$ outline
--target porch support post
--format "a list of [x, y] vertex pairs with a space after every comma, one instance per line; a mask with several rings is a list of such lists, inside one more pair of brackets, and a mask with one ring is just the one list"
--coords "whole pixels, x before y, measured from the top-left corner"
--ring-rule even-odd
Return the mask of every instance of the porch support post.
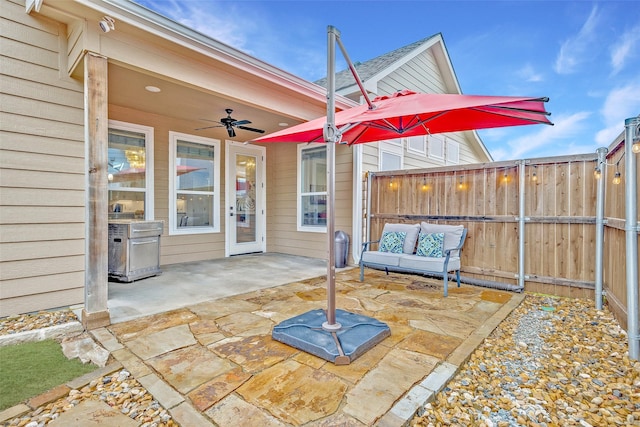
[[597, 180], [596, 218], [596, 230], [595, 277], [595, 303], [596, 309], [601, 310], [603, 306], [603, 259], [604, 237], [604, 215], [605, 193], [606, 169], [606, 156], [609, 150], [605, 147], [601, 147], [596, 150], [597, 156], [597, 167], [601, 168], [602, 179]]
[[637, 189], [637, 167], [636, 156], [632, 149], [634, 138], [639, 138], [640, 117], [625, 119], [625, 212], [626, 258], [627, 319], [627, 332], [629, 343], [629, 359], [639, 360], [640, 354], [640, 338], [638, 304], [639, 291], [638, 286], [638, 233], [639, 229], [638, 222]]
[[81, 321], [86, 329], [94, 329], [111, 324], [107, 303], [108, 297], [108, 224], [107, 216], [108, 206], [108, 97], [107, 58], [89, 51], [84, 57], [85, 130], [86, 198], [85, 279], [85, 298]]

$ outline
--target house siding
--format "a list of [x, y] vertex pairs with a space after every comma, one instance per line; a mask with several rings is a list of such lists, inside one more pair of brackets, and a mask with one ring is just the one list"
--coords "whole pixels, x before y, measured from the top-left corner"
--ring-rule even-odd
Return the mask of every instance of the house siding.
[[[267, 251], [298, 255], [319, 258], [327, 258], [327, 233], [307, 232], [297, 231], [297, 152], [295, 144], [284, 144], [271, 144], [267, 146]], [[335, 179], [335, 230], [342, 230], [351, 235], [351, 224], [353, 200], [352, 177], [353, 164], [351, 148], [346, 146], [338, 146], [336, 152]]]
[[152, 127], [154, 143], [154, 219], [164, 221], [164, 229], [161, 237], [160, 264], [164, 265], [220, 258], [225, 257], [225, 196], [224, 192], [226, 172], [224, 168], [225, 162], [224, 141], [220, 141], [221, 157], [218, 161], [221, 170], [220, 174], [221, 182], [219, 188], [221, 195], [220, 199], [221, 221], [220, 232], [182, 235], [169, 235], [169, 131], [195, 135], [194, 129], [181, 121], [170, 117], [161, 116], [113, 105], [109, 106], [109, 119]]
[[25, 14], [23, 2], [2, 1], [0, 7], [0, 53], [2, 57], [2, 70], [0, 80], [0, 245], [0, 317], [82, 302], [84, 297], [85, 241], [85, 173], [83, 115], [83, 84], [68, 77], [59, 67], [66, 55], [66, 27], [49, 19]]
[[[448, 93], [447, 86], [435, 57], [430, 48], [405, 63], [382, 78], [378, 82], [378, 90], [377, 95], [388, 95], [403, 89], [407, 89], [423, 93]], [[482, 153], [478, 153], [473, 144], [468, 138], [467, 133], [460, 132], [446, 134], [446, 139], [458, 142], [459, 146], [459, 164], [479, 163], [487, 160]], [[403, 148], [403, 169], [411, 169], [444, 166], [448, 164], [444, 159], [434, 159], [422, 154], [408, 151], [405, 144]], [[379, 152], [375, 144], [367, 144], [363, 151], [363, 171], [378, 171], [379, 161]]]

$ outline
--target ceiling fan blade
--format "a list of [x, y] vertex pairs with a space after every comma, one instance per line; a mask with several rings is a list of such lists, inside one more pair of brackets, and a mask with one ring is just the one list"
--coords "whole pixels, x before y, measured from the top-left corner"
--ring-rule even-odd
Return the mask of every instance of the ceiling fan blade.
[[231, 124], [231, 125], [236, 126], [242, 125], [249, 124], [252, 122], [248, 120], [239, 120], [237, 121], [233, 121]]
[[255, 132], [259, 133], [263, 133], [266, 131], [259, 129], [242, 126], [237, 126], [238, 129], [240, 129]]
[[195, 130], [203, 130], [211, 128], [222, 127], [221, 125], [212, 125], [214, 126], [210, 126], [202, 127], [194, 129]]

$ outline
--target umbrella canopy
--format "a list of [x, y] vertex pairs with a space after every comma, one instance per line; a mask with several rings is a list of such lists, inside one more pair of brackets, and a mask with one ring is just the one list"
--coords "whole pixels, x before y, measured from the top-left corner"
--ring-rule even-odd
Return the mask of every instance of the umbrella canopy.
[[[551, 124], [544, 106], [548, 99], [544, 98], [442, 94], [426, 94], [403, 90], [388, 96], [377, 97], [372, 101], [373, 109], [364, 104], [335, 114], [335, 125], [341, 135], [341, 142], [351, 144], [379, 141], [402, 137], [490, 128], [536, 124]], [[327, 120], [326, 116], [255, 139], [254, 142], [324, 142], [323, 128]]]

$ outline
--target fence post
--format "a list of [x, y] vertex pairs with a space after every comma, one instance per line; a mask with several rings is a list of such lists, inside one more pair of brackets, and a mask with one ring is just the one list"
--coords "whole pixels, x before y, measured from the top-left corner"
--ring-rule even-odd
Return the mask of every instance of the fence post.
[[[595, 274], [595, 301], [596, 309], [601, 310], [603, 305], [603, 259], [604, 225], [605, 178], [597, 179], [596, 222], [596, 231]], [[606, 156], [608, 152], [608, 148], [600, 147], [596, 151], [598, 157], [596, 168], [600, 168], [602, 177], [606, 177]]]
[[640, 142], [640, 117], [625, 119], [625, 169], [626, 173], [625, 184], [625, 204], [626, 264], [627, 308], [628, 317], [627, 322], [629, 345], [629, 355], [630, 359], [638, 360], [640, 351], [640, 337], [638, 319], [638, 251], [637, 184], [636, 158], [632, 148], [634, 142]]
[[521, 160], [518, 164], [519, 180], [519, 205], [518, 232], [519, 236], [518, 247], [518, 285], [523, 291], [525, 284], [525, 219], [526, 221], [525, 213], [525, 160]]

